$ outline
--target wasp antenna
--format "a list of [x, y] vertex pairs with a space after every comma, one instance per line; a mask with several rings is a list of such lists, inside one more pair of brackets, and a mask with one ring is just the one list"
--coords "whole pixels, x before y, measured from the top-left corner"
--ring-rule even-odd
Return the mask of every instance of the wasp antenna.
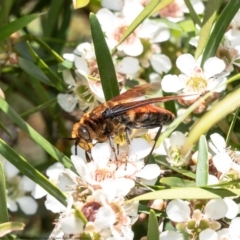
[[77, 140], [77, 138], [69, 138], [66, 137], [58, 139], [58, 141], [67, 140]]

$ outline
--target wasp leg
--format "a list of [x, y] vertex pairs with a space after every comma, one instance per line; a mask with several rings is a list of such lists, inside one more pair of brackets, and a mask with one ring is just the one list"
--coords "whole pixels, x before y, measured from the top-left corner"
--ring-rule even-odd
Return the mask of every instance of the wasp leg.
[[[126, 139], [127, 143], [127, 158], [128, 160], [128, 156], [130, 148], [130, 137], [131, 129], [127, 127], [125, 130]], [[127, 159], [125, 165], [125, 169], [126, 171], [127, 163]]]
[[116, 151], [113, 140], [113, 136], [111, 135], [108, 136], [108, 137], [111, 149], [114, 154], [115, 159], [117, 162], [117, 156]]
[[154, 139], [154, 143], [152, 148], [145, 162], [146, 165], [149, 160], [156, 145], [158, 139], [161, 133], [163, 125], [160, 125], [160, 126], [156, 135]]

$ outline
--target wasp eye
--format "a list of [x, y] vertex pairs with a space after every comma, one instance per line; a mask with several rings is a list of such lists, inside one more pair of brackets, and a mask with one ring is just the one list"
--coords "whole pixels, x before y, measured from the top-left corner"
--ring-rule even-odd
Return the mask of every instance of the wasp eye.
[[82, 138], [87, 141], [92, 140], [90, 138], [90, 134], [86, 127], [82, 126], [78, 129], [80, 138]]

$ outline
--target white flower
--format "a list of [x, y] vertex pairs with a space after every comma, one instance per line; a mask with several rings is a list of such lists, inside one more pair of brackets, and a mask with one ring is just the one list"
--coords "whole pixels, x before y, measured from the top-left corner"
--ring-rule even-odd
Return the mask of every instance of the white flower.
[[224, 139], [220, 134], [216, 133], [215, 133], [211, 135], [210, 136], [211, 141], [209, 142], [209, 146], [211, 150], [214, 154], [213, 155], [213, 163], [216, 168], [221, 174], [220, 179], [224, 179], [222, 178], [229, 173], [231, 169], [237, 172], [237, 174], [240, 170], [240, 167], [238, 159], [239, 159], [240, 153], [239, 151], [233, 151], [229, 148], [227, 148], [226, 143]]
[[[122, 18], [118, 15], [113, 13], [107, 9], [101, 9], [97, 12], [96, 16], [97, 16], [102, 28], [106, 35], [106, 40], [108, 45], [110, 49], [113, 49], [118, 43], [123, 33], [131, 23], [135, 17], [136, 16], [141, 12], [143, 8], [140, 4], [134, 2], [130, 5], [126, 5], [125, 8], [122, 13]], [[132, 34], [119, 46], [118, 47], [118, 51], [123, 51], [126, 55], [133, 56], [137, 56], [141, 54], [143, 50], [143, 46], [137, 34], [137, 30], [135, 30], [133, 34]], [[129, 11], [131, 11], [131, 14], [129, 14]], [[134, 11], [131, 10], [134, 9]]]
[[216, 57], [209, 58], [204, 64], [202, 69], [199, 62], [195, 60], [191, 54], [184, 54], [179, 56], [176, 62], [177, 67], [179, 68], [182, 73], [179, 76], [175, 75], [165, 75], [162, 81], [162, 87], [165, 92], [180, 92], [192, 94], [197, 94], [192, 96], [186, 97], [186, 99], [195, 99], [201, 94], [207, 91], [221, 92], [225, 89], [226, 85], [226, 79], [225, 75], [227, 74], [222, 71], [225, 69], [225, 65], [224, 61]]
[[16, 167], [9, 162], [5, 160], [3, 161], [4, 165], [5, 175], [6, 179], [7, 199], [7, 206], [10, 211], [15, 212], [18, 210], [18, 204], [20, 208], [26, 215], [31, 215], [36, 213], [38, 206], [37, 202], [32, 197], [24, 195], [28, 192], [29, 192], [33, 191], [35, 187], [35, 183], [32, 180], [25, 176], [22, 176], [22, 177], [18, 175], [19, 171]]
[[216, 220], [226, 217], [228, 211], [228, 207], [223, 199], [213, 199], [208, 202], [202, 212], [198, 209], [192, 209], [193, 205], [190, 209], [190, 203], [186, 201], [176, 199], [169, 202], [167, 207], [166, 212], [170, 220], [176, 223], [182, 223], [183, 228], [185, 225], [186, 231], [190, 234], [196, 234], [196, 229], [198, 233], [199, 232], [204, 232], [199, 235], [200, 239], [207, 239], [203, 237], [210, 231], [204, 231], [208, 225], [211, 229], [210, 233], [216, 233], [215, 231], [220, 229], [221, 225]]
[[171, 134], [170, 138], [166, 138], [163, 143], [165, 150], [167, 153], [167, 161], [173, 166], [184, 166], [188, 164], [191, 157], [190, 152], [186, 154], [183, 154], [182, 151], [182, 147], [185, 142], [186, 138], [186, 136], [182, 133], [178, 131], [176, 131]]
[[156, 180], [160, 173], [160, 169], [158, 165], [154, 164], [150, 164], [145, 166], [144, 162], [144, 158], [148, 155], [151, 149], [151, 145], [148, 144], [146, 140], [140, 138], [131, 140], [129, 152], [127, 158], [126, 156], [127, 152], [125, 151], [120, 152], [119, 158], [116, 162], [114, 156], [112, 156], [112, 151], [108, 143], [99, 143], [95, 145], [92, 149], [91, 153], [93, 161], [86, 163], [83, 159], [78, 156], [70, 156], [76, 169], [81, 178], [87, 183], [91, 185], [95, 188], [101, 187], [110, 197], [112, 199], [116, 197], [126, 196], [129, 192], [135, 185], [135, 179], [140, 178], [142, 183], [149, 184], [154, 184]]
[[[178, 22], [184, 19], [184, 13], [188, 13], [189, 11], [186, 5], [185, 4], [184, 0], [176, 0], [164, 8], [159, 11], [160, 16], [169, 20], [173, 22]], [[204, 10], [204, 5], [201, 0], [192, 0], [190, 1], [193, 7], [197, 14], [202, 14]]]

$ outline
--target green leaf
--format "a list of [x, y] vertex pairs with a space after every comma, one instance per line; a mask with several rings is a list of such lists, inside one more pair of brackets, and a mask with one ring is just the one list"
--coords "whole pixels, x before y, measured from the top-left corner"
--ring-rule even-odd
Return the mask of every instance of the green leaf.
[[9, 0], [7, 1], [3, 1], [1, 2], [0, 17], [0, 26], [2, 26], [6, 23], [7, 23], [10, 10], [11, 10], [13, 4], [13, 0]]
[[171, 187], [180, 187], [195, 186], [195, 182], [193, 181], [187, 180], [183, 178], [175, 177], [163, 177], [160, 179], [160, 183]]
[[232, 19], [240, 8], [240, 1], [238, 0], [229, 0], [226, 6], [222, 12], [221, 13], [212, 31], [209, 39], [203, 54], [202, 60], [202, 64], [209, 58], [215, 55], [217, 49], [221, 41], [224, 34], [229, 26], [230, 23]]
[[240, 111], [240, 108], [238, 108], [234, 114], [233, 118], [231, 122], [231, 125], [230, 125], [226, 139], [226, 145], [228, 145], [231, 135], [231, 134], [235, 134], [233, 130], [234, 127]]
[[14, 231], [22, 231], [24, 229], [25, 225], [24, 223], [18, 222], [6, 222], [1, 224], [0, 225], [0, 236], [3, 240], [2, 236], [3, 237], [8, 234]]
[[196, 172], [196, 186], [206, 186], [208, 182], [208, 167], [209, 169], [208, 160], [208, 148], [206, 139], [204, 135], [202, 135], [199, 140], [198, 149], [197, 167]]
[[48, 78], [52, 85], [56, 87], [57, 91], [58, 89], [61, 93], [61, 91], [65, 90], [64, 83], [62, 79], [54, 72], [51, 69], [36, 53], [33, 49], [29, 43], [28, 41], [27, 43], [28, 49], [30, 53], [34, 60], [34, 63], [42, 70], [47, 74], [48, 74], [49, 78]]
[[34, 78], [40, 81], [45, 84], [53, 86], [50, 80], [49, 79], [42, 70], [38, 67], [32, 62], [20, 57], [19, 58], [18, 64], [21, 69], [29, 75]]
[[9, 220], [8, 216], [8, 212], [6, 198], [6, 185], [4, 171], [3, 166], [1, 160], [0, 163], [0, 197], [1, 201], [0, 214], [0, 223], [3, 223], [8, 221]]
[[195, 32], [195, 26], [193, 21], [191, 20], [193, 19], [187, 19], [185, 20], [180, 22], [179, 25], [183, 30], [184, 32], [188, 33]]
[[208, 41], [211, 31], [213, 25], [215, 21], [217, 14], [218, 11], [221, 4], [222, 0], [210, 0], [212, 1], [208, 1], [206, 6], [204, 15], [202, 27], [200, 31], [198, 44], [197, 47], [195, 54], [195, 58], [198, 59], [198, 58], [202, 53]]
[[89, 1], [90, 0], [73, 0], [73, 5], [74, 9], [82, 8], [88, 5]]
[[52, 105], [56, 103], [56, 98], [52, 99], [51, 99], [46, 102], [42, 104], [27, 111], [20, 114], [21, 117], [26, 117], [32, 114], [40, 111], [46, 108], [47, 108]]
[[197, 26], [201, 26], [201, 22], [194, 8], [193, 7], [191, 2], [189, 1], [191, 0], [184, 0], [185, 3], [189, 11], [189, 13], [191, 17], [192, 20], [197, 24], [199, 25]]
[[206, 188], [191, 187], [187, 187], [185, 188], [180, 188], [166, 189], [147, 193], [129, 200], [130, 202], [133, 201], [149, 200], [162, 199], [211, 199], [229, 197], [235, 197], [240, 195], [240, 189], [230, 189], [218, 188], [214, 189]]
[[240, 89], [238, 89], [227, 95], [224, 99], [220, 101], [201, 117], [196, 123], [190, 131], [188, 136], [184, 144], [182, 151], [187, 153], [198, 140], [200, 136], [204, 134], [218, 122], [230, 113], [235, 112], [233, 111], [239, 107], [240, 107]]
[[105, 99], [107, 101], [118, 95], [119, 95], [119, 88], [115, 70], [111, 55], [109, 51], [109, 49], [106, 43], [105, 38], [97, 18], [92, 12], [90, 15], [90, 21], [92, 36], [98, 67], [101, 81], [104, 93]]
[[147, 239], [155, 240], [159, 240], [158, 222], [155, 212], [151, 208], [149, 216], [148, 224]]
[[66, 168], [70, 168], [73, 171], [75, 171], [73, 166], [72, 163], [69, 158], [62, 153], [56, 148], [52, 145], [29, 125], [12, 109], [4, 99], [0, 98], [0, 109], [11, 119], [24, 131], [29, 134], [30, 137], [36, 142], [47, 152], [55, 159], [63, 164]]
[[42, 187], [50, 194], [54, 197], [60, 202], [64, 205], [66, 205], [66, 198], [64, 194], [55, 186], [42, 174], [37, 170], [30, 164], [21, 156], [19, 155], [1, 139], [0, 140], [0, 151], [2, 156], [7, 160], [13, 164], [20, 172], [28, 177], [33, 181], [38, 184]]
[[[118, 43], [114, 48], [112, 51], [112, 55], [116, 51], [118, 46], [123, 42], [124, 42], [129, 35], [146, 19], [153, 11], [158, 5], [161, 1], [159, 0], [151, 0], [145, 7], [143, 11], [140, 13], [126, 30], [123, 34]], [[168, 2], [170, 2], [169, 0]]]
[[26, 26], [29, 23], [40, 16], [39, 14], [32, 14], [30, 15], [24, 16], [9, 23], [10, 24], [4, 25], [4, 26], [0, 28], [0, 42], [6, 39], [12, 34]]

